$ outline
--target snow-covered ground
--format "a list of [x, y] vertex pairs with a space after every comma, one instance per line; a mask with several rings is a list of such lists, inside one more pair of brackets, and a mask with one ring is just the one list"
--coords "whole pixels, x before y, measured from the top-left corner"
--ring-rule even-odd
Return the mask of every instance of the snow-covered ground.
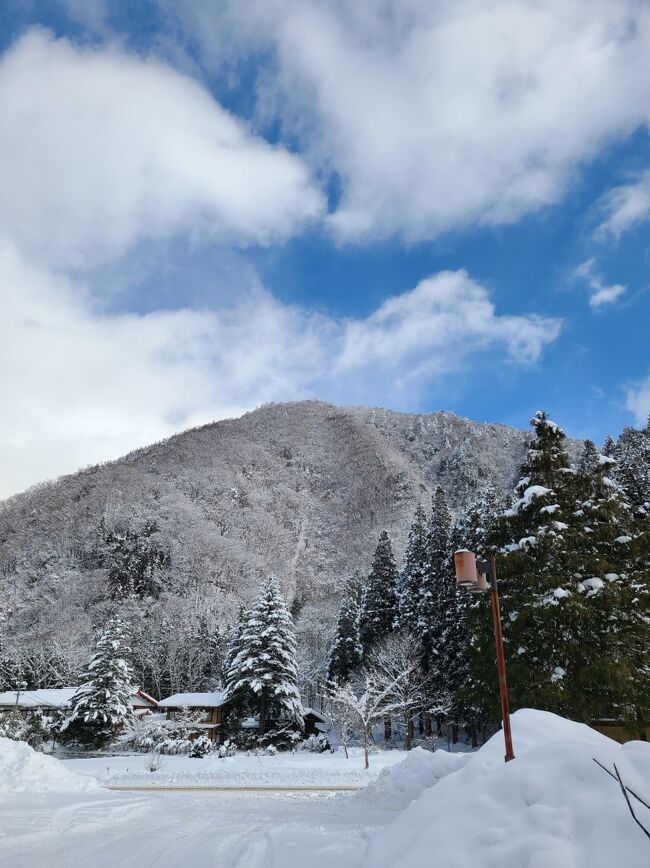
[[[375, 754], [368, 785], [361, 792], [337, 794], [215, 793], [122, 793], [103, 790], [101, 760], [74, 760], [41, 768], [41, 784], [30, 774], [28, 787], [21, 786], [21, 764], [41, 760], [14, 754], [4, 790], [0, 794], [0, 864], [9, 868], [104, 866], [154, 866], [217, 865], [221, 868], [361, 868], [608, 868], [649, 868], [650, 841], [632, 819], [617, 782], [595, 764], [594, 757], [612, 770], [615, 762], [628, 787], [650, 803], [650, 744], [634, 742], [622, 747], [586, 727], [543, 712], [521, 710], [512, 717], [516, 759], [505, 766], [500, 733], [474, 754], [414, 751], [399, 763], [397, 754]], [[329, 775], [341, 775], [342, 756], [304, 755], [262, 758], [264, 781], [305, 780], [325, 782]], [[254, 783], [256, 757], [237, 757], [229, 766], [247, 785]], [[187, 783], [191, 762], [199, 768], [207, 761], [176, 759], [173, 773]], [[635, 802], [638, 817], [650, 827], [650, 810]], [[350, 760], [352, 778], [360, 773], [361, 756]], [[129, 779], [125, 766], [114, 771]], [[6, 750], [5, 741], [0, 740], [0, 758]], [[124, 756], [118, 765], [135, 759]]]
[[407, 754], [402, 751], [378, 751], [370, 756], [370, 769], [364, 770], [363, 749], [349, 748], [350, 759], [341, 751], [316, 754], [308, 752], [282, 753], [272, 756], [260, 756], [241, 754], [227, 758], [210, 756], [197, 760], [186, 756], [162, 756], [162, 767], [153, 773], [147, 770], [148, 756], [141, 754], [65, 760], [63, 764], [68, 770], [84, 775], [89, 775], [103, 785], [188, 786], [364, 786], [386, 768], [402, 761]]

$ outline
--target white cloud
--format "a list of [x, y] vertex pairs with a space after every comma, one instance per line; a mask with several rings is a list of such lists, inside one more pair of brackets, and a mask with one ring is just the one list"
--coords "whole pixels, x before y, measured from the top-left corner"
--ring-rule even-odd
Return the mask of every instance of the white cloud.
[[329, 220], [333, 231], [344, 241], [401, 234], [410, 239], [422, 239], [474, 223], [501, 224], [560, 200], [581, 164], [595, 156], [604, 146], [649, 122], [650, 102], [646, 85], [647, 58], [650, 54], [650, 5], [632, 0], [441, 0], [365, 0], [361, 3], [273, 0], [215, 3], [211, 0], [164, 1], [204, 47], [204, 58], [218, 66], [229, 53], [262, 46], [275, 52], [276, 63], [260, 81], [261, 112], [283, 117], [287, 134], [297, 134], [308, 159], [317, 169], [337, 174], [341, 181], [341, 200]]
[[589, 301], [591, 308], [598, 309], [606, 304], [611, 304], [618, 300], [626, 291], [626, 287], [620, 284], [604, 284], [596, 269], [596, 262], [594, 258], [590, 258], [584, 262], [575, 269], [575, 275], [580, 278], [586, 281], [591, 290]]
[[641, 381], [632, 388], [628, 389], [626, 399], [626, 406], [633, 414], [638, 425], [645, 425], [648, 421], [650, 417], [650, 374], [645, 380]]
[[225, 111], [197, 82], [154, 61], [130, 57], [113, 48], [75, 47], [42, 31], [31, 31], [2, 56], [0, 67], [0, 231], [40, 261], [56, 266], [84, 266], [122, 253], [140, 238], [169, 236], [179, 231], [190, 232], [205, 242], [217, 239], [241, 244], [264, 243], [285, 239], [322, 214], [323, 200], [301, 159], [252, 135], [244, 124]]
[[618, 238], [627, 231], [650, 218], [650, 169], [641, 174], [634, 183], [618, 186], [609, 191], [600, 203], [602, 208], [606, 212], [606, 216], [598, 228], [598, 234], [611, 235]]
[[387, 299], [368, 319], [348, 322], [345, 331], [342, 351], [337, 366], [344, 370], [366, 365], [381, 365], [388, 369], [403, 367], [419, 369], [424, 363], [438, 374], [457, 369], [468, 356], [495, 344], [504, 344], [508, 354], [520, 363], [537, 361], [545, 344], [558, 336], [560, 329], [559, 321], [534, 316], [522, 317], [497, 316], [486, 289], [471, 279], [463, 270], [454, 272], [442, 272], [421, 282], [411, 291]]
[[118, 455], [192, 425], [239, 414], [265, 401], [315, 396], [343, 402], [357, 400], [360, 388], [367, 403], [404, 399], [410, 404], [424, 386], [463, 366], [472, 354], [487, 350], [520, 365], [534, 361], [559, 332], [558, 321], [531, 316], [498, 316], [485, 290], [462, 272], [445, 272], [423, 281], [413, 290], [391, 298], [366, 319], [346, 320], [310, 313], [296, 306], [283, 305], [256, 284], [218, 309], [107, 315], [98, 313], [90, 297], [65, 278], [28, 263], [7, 243], [0, 245], [0, 370], [12, 373], [0, 382], [0, 451], [3, 461], [0, 496], [5, 496], [40, 480]]

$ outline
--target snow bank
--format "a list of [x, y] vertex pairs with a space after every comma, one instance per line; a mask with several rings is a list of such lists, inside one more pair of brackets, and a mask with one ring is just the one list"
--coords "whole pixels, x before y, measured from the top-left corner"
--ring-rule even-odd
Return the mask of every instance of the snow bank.
[[391, 767], [385, 768], [375, 780], [370, 782], [366, 788], [354, 797], [357, 802], [370, 803], [396, 809], [404, 809], [425, 790], [437, 784], [443, 777], [462, 768], [472, 755], [468, 753], [450, 753], [443, 749], [431, 752], [418, 747], [411, 751], [403, 761]]
[[[390, 824], [372, 837], [363, 864], [364, 868], [421, 868], [429, 863], [454, 868], [609, 868], [616, 864], [631, 868], [646, 868], [650, 863], [650, 842], [632, 820], [617, 783], [592, 761], [595, 757], [611, 770], [615, 761], [625, 783], [650, 802], [650, 745], [636, 741], [622, 746], [583, 725], [543, 712], [522, 709], [512, 716], [514, 747], [517, 759], [504, 765], [502, 733], [497, 733], [483, 748], [469, 757], [461, 768], [444, 776], [437, 784], [426, 790]], [[637, 803], [639, 817], [650, 826], [650, 811]]]
[[94, 780], [74, 773], [65, 768], [63, 764], [55, 758], [36, 752], [27, 743], [0, 737], [0, 794], [22, 791], [35, 792], [78, 792], [98, 789], [98, 785]]

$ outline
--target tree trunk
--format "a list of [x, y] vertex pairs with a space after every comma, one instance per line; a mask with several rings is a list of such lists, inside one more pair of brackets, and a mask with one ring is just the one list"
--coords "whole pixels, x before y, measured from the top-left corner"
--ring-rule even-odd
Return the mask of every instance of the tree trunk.
[[430, 714], [426, 714], [424, 720], [424, 731], [426, 737], [432, 737], [432, 720]]
[[452, 725], [452, 743], [455, 744], [458, 742], [458, 726], [455, 722]]
[[470, 730], [471, 744], [472, 748], [477, 748], [478, 746], [477, 731], [476, 724], [472, 723], [470, 726]]
[[368, 726], [364, 726], [364, 749], [365, 769], [369, 769], [369, 752], [368, 748], [369, 738]]
[[260, 695], [259, 712], [259, 721], [258, 736], [264, 736], [266, 728], [267, 706], [267, 700], [266, 689], [263, 689]]
[[438, 737], [442, 737], [442, 714], [441, 716], [440, 714], [436, 716], [436, 733]]
[[385, 741], [390, 741], [392, 737], [392, 719], [389, 717], [384, 717], [384, 737]]
[[646, 734], [645, 717], [642, 713], [640, 708], [636, 707], [636, 716], [639, 729], [639, 740], [644, 741], [644, 742], [648, 740]]
[[410, 751], [412, 748], [412, 743], [414, 735], [414, 724], [412, 716], [406, 715], [406, 733], [405, 746], [407, 751]]
[[421, 737], [424, 733], [424, 715], [422, 711], [418, 716], [418, 732]]

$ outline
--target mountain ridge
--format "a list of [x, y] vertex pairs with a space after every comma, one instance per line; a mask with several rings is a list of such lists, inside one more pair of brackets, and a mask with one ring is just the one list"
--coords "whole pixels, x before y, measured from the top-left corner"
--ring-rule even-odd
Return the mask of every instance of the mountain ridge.
[[422, 415], [367, 407], [341, 407], [316, 400], [266, 405], [235, 419], [221, 420], [180, 433], [111, 461], [37, 485], [0, 503], [0, 580], [8, 633], [28, 643], [65, 642], [86, 643], [109, 606], [106, 569], [97, 556], [105, 529], [139, 527], [146, 521], [156, 522], [158, 542], [169, 554], [169, 563], [162, 576], [162, 596], [148, 608], [184, 626], [204, 614], [221, 627], [231, 620], [239, 605], [247, 603], [266, 574], [275, 573], [300, 622], [311, 617], [330, 624], [344, 579], [353, 569], [367, 570], [380, 530], [388, 529], [400, 561], [415, 505], [428, 505], [436, 485], [447, 491], [451, 509], [458, 510], [490, 482], [502, 493], [510, 491], [524, 454], [527, 432], [497, 423], [477, 423], [446, 411]]

